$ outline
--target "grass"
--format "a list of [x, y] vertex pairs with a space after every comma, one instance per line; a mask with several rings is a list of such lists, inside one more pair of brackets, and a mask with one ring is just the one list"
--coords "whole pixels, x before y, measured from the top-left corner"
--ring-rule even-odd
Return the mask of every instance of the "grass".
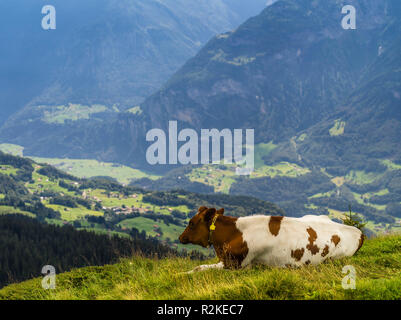
[[345, 179], [347, 182], [351, 182], [359, 185], [372, 183], [375, 179], [379, 178], [379, 177], [384, 174], [380, 174], [372, 172], [367, 172], [360, 170], [352, 170], [346, 175]]
[[387, 189], [383, 189], [376, 192], [372, 192], [371, 195], [382, 196], [390, 193], [388, 189], [386, 188]]
[[82, 206], [80, 206], [76, 208], [69, 208], [64, 206], [51, 204], [46, 204], [46, 207], [48, 207], [56, 211], [60, 212], [61, 216], [61, 219], [65, 221], [73, 221], [78, 220], [82, 218], [87, 215], [98, 216], [103, 216], [104, 214], [103, 212], [99, 211], [90, 210]]
[[159, 221], [155, 221], [151, 219], [143, 217], [136, 217], [138, 218], [127, 219], [120, 222], [119, 226], [131, 229], [132, 228], [136, 228], [140, 230], [145, 230], [146, 234], [153, 237], [157, 235], [157, 233], [154, 226], [158, 225], [162, 231], [164, 238], [169, 238], [172, 240], [176, 240], [181, 233], [183, 232], [184, 228], [171, 224], [169, 226]]
[[66, 120], [75, 121], [82, 119], [89, 119], [91, 114], [93, 114], [107, 111], [107, 107], [102, 105], [98, 105], [86, 106], [78, 104], [71, 104], [71, 103], [67, 106], [56, 106], [49, 109], [49, 107], [44, 107], [49, 110], [44, 111], [43, 121], [49, 123], [63, 124]]
[[[36, 217], [33, 213], [29, 212], [14, 208], [15, 207], [9, 206], [0, 206], [0, 215], [11, 214], [19, 214], [27, 216], [34, 218]], [[0, 194], [0, 198], [1, 200], [1, 196]]]
[[91, 191], [87, 190], [85, 191], [88, 197], [95, 197], [101, 200], [102, 206], [109, 207], [122, 207], [124, 204], [126, 207], [130, 207], [134, 206], [138, 208], [145, 208], [153, 211], [156, 213], [170, 215], [172, 210], [177, 210], [184, 213], [189, 213], [190, 209], [185, 205], [175, 206], [159, 206], [143, 201], [143, 194], [136, 194], [136, 198], [130, 197], [124, 197], [116, 193], [111, 193], [109, 198], [107, 195], [106, 191], [102, 189], [96, 189]]
[[337, 210], [329, 208], [328, 209], [329, 213], [329, 217], [332, 219], [334, 218], [341, 219], [345, 217], [345, 215], [347, 212]]
[[[130, 229], [135, 228], [141, 231], [145, 231], [147, 236], [156, 237], [158, 233], [156, 230], [155, 225], [161, 229], [162, 233], [159, 238], [161, 241], [169, 239], [171, 241], [177, 240], [180, 234], [184, 231], [185, 227], [178, 226], [173, 224], [168, 225], [161, 220], [155, 221], [149, 218], [141, 217], [135, 217], [137, 218], [132, 218], [121, 221], [118, 225], [124, 228]], [[187, 250], [189, 252], [195, 249], [207, 255], [210, 253], [209, 249], [205, 249], [192, 245], [184, 245], [177, 243], [172, 246], [180, 251], [183, 249]]]
[[[106, 191], [101, 189], [96, 189], [90, 191], [86, 190], [87, 197], [95, 197], [101, 200], [102, 206], [107, 207], [121, 207], [124, 205], [127, 207], [135, 207], [150, 210], [161, 215], [171, 215], [171, 210], [177, 210], [184, 213], [189, 213], [190, 209], [186, 206], [182, 205], [178, 206], [158, 206], [143, 201], [143, 194], [136, 194], [136, 197], [124, 197], [112, 192], [108, 198]], [[184, 228], [173, 224], [167, 225], [161, 220], [157, 221], [143, 217], [137, 217], [123, 220], [118, 225], [129, 230], [130, 229], [135, 228], [141, 231], [145, 231], [148, 236], [154, 237], [157, 233], [155, 230], [154, 225], [158, 225], [162, 231], [162, 235], [160, 236], [160, 240], [167, 240], [167, 238], [173, 241], [177, 239], [179, 235], [183, 232]], [[82, 207], [74, 209], [69, 209], [68, 213], [62, 210], [64, 207], [47, 205], [54, 209], [58, 209], [61, 213], [63, 220], [70, 221], [77, 220], [87, 214], [94, 215], [99, 212], [88, 210]], [[182, 249], [182, 245], [178, 245], [177, 248]]]
[[[387, 228], [391, 227], [392, 232], [397, 232], [397, 230], [400, 230], [400, 227], [396, 225], [392, 225], [386, 224], [382, 225], [381, 223], [376, 223], [370, 220], [365, 220], [363, 221], [367, 223], [365, 227], [369, 229], [375, 233], [377, 235], [381, 235], [386, 234], [386, 232]], [[328, 216], [332, 219], [334, 218], [343, 220], [342, 219], [346, 217], [348, 213], [347, 211], [341, 211], [329, 208], [328, 207], [329, 214]], [[359, 217], [364, 217], [363, 214], [357, 213]]]
[[329, 197], [336, 191], [330, 191], [323, 193], [319, 193], [311, 196], [307, 198], [310, 199], [324, 197]]
[[[200, 265], [200, 261], [178, 258], [168, 258], [160, 260], [138, 257], [123, 260], [118, 264], [101, 267], [88, 267], [57, 275], [55, 290], [42, 290], [41, 285], [41, 277], [21, 283], [11, 285], [0, 290], [0, 299], [47, 299], [51, 300], [68, 299], [135, 299], [215, 299], [222, 300], [226, 299], [239, 300], [276, 299], [280, 300], [295, 299], [315, 300], [320, 299], [401, 299], [401, 254], [401, 236], [393, 235], [366, 241], [363, 247], [355, 256], [339, 260], [329, 261], [317, 266], [308, 266], [297, 269], [286, 269], [257, 266], [247, 269], [234, 271], [226, 270], [210, 270], [189, 275], [182, 273]], [[342, 280], [345, 275], [341, 271], [345, 265], [352, 265], [356, 271], [356, 290], [342, 288]]]
[[264, 166], [265, 164], [263, 158], [264, 157], [269, 155], [273, 150], [277, 148], [277, 144], [276, 146], [272, 141], [268, 143], [261, 143], [256, 145], [254, 149], [254, 154], [255, 168], [257, 169]]
[[247, 65], [245, 64], [252, 63], [256, 58], [257, 57], [240, 56], [236, 57], [231, 60], [227, 60], [227, 55], [223, 50], [219, 49], [211, 59], [211, 60], [238, 66]]
[[137, 194], [137, 198], [135, 198], [129, 197], [125, 198], [120, 195], [116, 193], [111, 193], [109, 198], [107, 195], [106, 190], [102, 189], [96, 189], [94, 190], [85, 190], [85, 194], [86, 193], [88, 197], [95, 197], [101, 200], [102, 200], [102, 206], [109, 207], [115, 207], [124, 205], [128, 207], [133, 207], [131, 206], [139, 207], [144, 205], [143, 200], [142, 202], [143, 195], [141, 194]]
[[[187, 176], [192, 182], [198, 182], [206, 184], [214, 187], [214, 192], [220, 192], [228, 194], [231, 186], [235, 181], [236, 176], [235, 171], [236, 165], [231, 164], [216, 166], [218, 165], [205, 165], [201, 167], [193, 169]], [[221, 168], [225, 167], [225, 169]]]
[[155, 175], [145, 173], [137, 169], [122, 165], [111, 163], [101, 162], [96, 160], [84, 159], [69, 159], [47, 158], [30, 157], [33, 161], [40, 163], [46, 163], [56, 167], [57, 168], [70, 174], [80, 178], [89, 178], [99, 176], [106, 176], [114, 178], [123, 184], [128, 184], [134, 179], [146, 178], [155, 179], [160, 178]]
[[263, 166], [257, 169], [251, 174], [251, 178], [258, 178], [268, 176], [272, 178], [279, 176], [290, 177], [294, 178], [308, 173], [311, 171], [307, 168], [300, 167], [296, 164], [287, 162], [281, 162], [277, 164], [272, 166]]
[[392, 161], [388, 160], [381, 160], [382, 164], [386, 165], [388, 169], [393, 170], [401, 170], [401, 165], [393, 163]]
[[[193, 170], [187, 175], [190, 181], [203, 183], [214, 187], [214, 191], [228, 194], [231, 186], [236, 180], [237, 176], [235, 172], [236, 164], [223, 164], [223, 160], [220, 166], [214, 165], [205, 165]], [[269, 175], [269, 167], [265, 166], [263, 157], [268, 156], [277, 146], [272, 142], [267, 143], [261, 143], [254, 146], [254, 162], [255, 170], [250, 177], [257, 177]], [[225, 170], [221, 168], [225, 166]], [[294, 169], [298, 171], [298, 168]]]
[[127, 111], [133, 114], [135, 114], [139, 115], [143, 113], [142, 108], [141, 110], [140, 106], [136, 106], [128, 110]]
[[128, 238], [130, 237], [128, 234], [115, 231], [112, 231], [103, 229], [87, 227], [84, 227], [80, 228], [76, 228], [79, 230], [84, 230], [89, 232], [93, 232], [99, 234], [105, 234], [110, 236], [114, 235], [118, 235], [120, 237], [124, 238]]
[[53, 180], [47, 177], [36, 172], [36, 170], [32, 173], [32, 177], [33, 183], [26, 183], [25, 185], [28, 189], [30, 192], [39, 194], [43, 191], [50, 191], [59, 193], [63, 193], [64, 195], [68, 195], [73, 196], [74, 192], [69, 191], [66, 189], [59, 186], [58, 181], [59, 180]]
[[387, 206], [385, 205], [379, 205], [371, 203], [365, 203], [364, 200], [367, 199], [369, 200], [373, 195], [383, 195], [387, 194], [388, 193], [388, 189], [384, 189], [387, 190], [387, 193], [383, 190], [378, 191], [380, 192], [372, 193], [367, 193], [362, 195], [358, 193], [352, 192], [353, 196], [354, 194], [354, 199], [360, 204], [376, 208], [377, 209], [383, 211], [385, 210]]
[[[99, 176], [105, 176], [113, 178], [123, 184], [128, 184], [133, 180], [142, 178], [157, 179], [161, 176], [146, 173], [137, 169], [122, 165], [113, 163], [102, 162], [90, 159], [70, 159], [54, 158], [32, 157], [27, 157], [38, 163], [45, 163], [54, 166], [63, 171], [80, 178], [89, 178]], [[19, 156], [23, 156], [24, 147], [12, 144], [0, 144], [0, 151], [10, 154]], [[2, 173], [1, 169], [0, 173]]]
[[337, 187], [341, 187], [345, 182], [345, 178], [343, 177], [335, 177], [331, 179], [331, 182], [335, 184]]
[[5, 152], [3, 153], [11, 154], [15, 156], [23, 156], [23, 153], [24, 147], [18, 145], [10, 144], [0, 144], [0, 151]]
[[346, 122], [344, 122], [340, 120], [335, 120], [334, 126], [329, 130], [329, 131], [330, 136], [339, 136], [344, 134], [344, 130], [345, 128]]
[[[236, 165], [232, 164], [219, 165], [221, 166], [213, 165], [206, 165], [192, 170], [187, 176], [192, 182], [199, 182], [214, 187], [214, 191], [228, 194], [232, 184], [236, 182], [237, 176], [235, 172]], [[260, 166], [256, 165], [256, 159], [255, 162], [255, 171], [251, 172], [250, 178], [257, 178], [269, 176], [273, 178], [277, 176], [293, 177], [294, 178], [309, 173], [310, 169], [301, 167], [294, 163], [282, 162], [272, 166], [262, 165], [262, 160], [258, 160]], [[270, 149], [275, 147], [269, 144]], [[221, 168], [225, 166], [225, 170]], [[264, 148], [267, 148], [267, 143]], [[257, 158], [255, 152], [255, 158]]]
[[[192, 182], [199, 182], [214, 187], [214, 191], [228, 194], [231, 186], [236, 180], [237, 176], [235, 172], [236, 165], [232, 164], [219, 165], [221, 166], [211, 165], [206, 165], [192, 170], [187, 176]], [[259, 161], [259, 166], [255, 164], [255, 169], [250, 176], [250, 178], [257, 178], [269, 176], [273, 178], [277, 176], [293, 177], [294, 178], [309, 173], [310, 169], [301, 167], [296, 164], [287, 162], [281, 162], [273, 166], [261, 165], [264, 162]], [[225, 170], [221, 168], [225, 166]], [[270, 145], [269, 143], [270, 148], [274, 148]], [[257, 158], [255, 153], [255, 159]]]
[[[85, 190], [86, 196], [97, 201], [101, 201], [102, 206], [109, 207], [120, 207], [124, 206], [129, 207], [133, 206], [153, 211], [162, 215], [170, 215], [172, 210], [178, 210], [184, 213], [189, 213], [190, 209], [186, 206], [182, 205], [178, 206], [157, 206], [143, 201], [143, 194], [136, 194], [136, 197], [126, 197], [115, 192], [111, 192], [109, 197], [106, 190], [98, 189], [92, 190]], [[50, 204], [48, 198], [41, 201], [45, 206], [59, 212], [61, 216], [61, 220], [49, 219], [49, 223], [60, 225], [77, 221], [81, 223], [82, 227], [89, 230], [92, 227], [83, 219], [86, 215], [97, 216], [104, 216], [103, 211], [97, 211], [88, 209], [80, 205], [76, 208], [70, 208], [60, 205]], [[37, 172], [42, 166], [36, 164], [32, 176], [32, 182], [24, 183], [31, 194], [39, 194], [44, 191], [49, 191], [61, 194], [75, 197], [80, 196], [71, 191], [59, 186], [59, 179], [52, 179]], [[158, 222], [163, 231], [162, 240], [169, 238], [173, 240], [177, 238], [184, 228], [171, 225], [168, 226], [162, 222]], [[34, 217], [31, 213], [22, 211], [8, 206], [0, 206], [0, 214], [22, 214]], [[151, 229], [147, 228], [143, 228], [144, 224], [136, 220], [129, 223], [129, 228], [135, 227], [141, 231], [144, 230], [149, 235], [155, 236]], [[0, 172], [4, 174], [15, 174], [17, 170], [11, 166], [1, 165]], [[111, 233], [100, 227], [96, 227], [92, 229], [100, 233]], [[0, 194], [0, 199], [4, 198], [4, 194]], [[119, 235], [127, 236], [124, 232]], [[64, 180], [68, 183], [72, 183], [72, 181]]]
[[7, 165], [0, 165], [0, 174], [11, 175], [15, 175], [17, 173], [18, 169], [14, 168], [13, 166]]
[[301, 142], [305, 141], [306, 137], [307, 139], [307, 134], [305, 133], [301, 134], [297, 139], [297, 141]]

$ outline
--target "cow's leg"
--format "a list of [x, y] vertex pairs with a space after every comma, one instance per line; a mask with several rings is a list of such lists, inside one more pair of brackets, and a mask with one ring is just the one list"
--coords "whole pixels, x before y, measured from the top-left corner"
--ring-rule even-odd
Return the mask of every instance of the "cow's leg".
[[198, 266], [192, 270], [186, 273], [189, 274], [196, 272], [203, 271], [210, 269], [223, 269], [224, 267], [224, 266], [223, 262], [218, 262], [220, 263], [207, 265], [202, 265]]

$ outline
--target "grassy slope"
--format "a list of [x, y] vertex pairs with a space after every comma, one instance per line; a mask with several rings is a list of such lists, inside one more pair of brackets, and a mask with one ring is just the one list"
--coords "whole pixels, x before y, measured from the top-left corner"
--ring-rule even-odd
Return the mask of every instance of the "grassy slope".
[[134, 179], [146, 178], [153, 179], [159, 178], [157, 176], [145, 173], [137, 169], [112, 163], [100, 162], [96, 160], [80, 159], [65, 159], [49, 158], [29, 157], [36, 162], [49, 164], [72, 175], [82, 178], [87, 178], [99, 176], [106, 176], [114, 178], [121, 183], [126, 184], [130, 183]]
[[18, 156], [23, 156], [23, 153], [24, 147], [12, 144], [0, 144], [0, 151], [2, 151], [5, 153], [7, 153]]
[[[138, 194], [136, 198], [129, 197], [125, 197], [115, 192], [109, 198], [106, 191], [101, 189], [89, 190], [84, 190], [88, 197], [95, 197], [101, 200], [103, 206], [110, 207], [121, 207], [124, 205], [128, 207], [134, 206], [140, 208], [148, 208], [159, 214], [170, 215], [172, 210], [178, 210], [184, 213], [191, 212], [187, 206], [158, 206], [143, 201], [143, 194]], [[103, 211], [96, 211], [94, 207], [88, 209], [80, 205], [76, 208], [70, 208], [60, 205], [50, 204], [48, 200], [41, 200], [44, 205], [61, 213], [61, 220], [51, 219], [46, 219], [50, 223], [60, 225], [78, 220], [84, 228], [101, 233], [109, 233], [111, 232], [96, 224], [92, 227], [84, 218], [86, 215], [97, 216], [104, 216]], [[37, 172], [41, 167], [40, 165], [35, 165], [32, 175], [32, 183], [28, 182], [24, 184], [31, 194], [39, 194], [43, 191], [48, 191], [75, 197], [75, 193], [59, 186], [59, 181], [62, 180], [70, 184], [74, 182], [67, 179], [52, 179]], [[135, 221], [123, 220], [121, 223], [122, 226], [136, 227], [140, 231], [145, 230], [148, 236], [157, 234], [150, 228], [145, 227], [156, 224], [160, 226], [163, 231], [163, 235], [159, 238], [162, 240], [169, 238], [175, 240], [182, 232], [184, 228], [172, 225], [169, 226], [162, 221], [154, 221], [150, 219], [140, 218], [147, 221], [146, 224]], [[0, 214], [22, 214], [35, 217], [32, 213], [22, 211], [9, 206], [0, 206]], [[6, 165], [0, 165], [0, 173], [5, 174], [16, 174], [18, 170], [12, 166]], [[118, 234], [128, 236], [125, 234], [112, 231], [111, 234]], [[4, 194], [0, 194], [0, 199], [4, 198]], [[180, 250], [183, 246], [178, 246]]]
[[76, 104], [70, 104], [66, 106], [62, 105], [63, 106], [51, 106], [53, 107], [45, 106], [39, 106], [38, 109], [44, 109], [44, 115], [42, 120], [48, 123], [64, 124], [66, 120], [76, 121], [82, 119], [89, 119], [91, 114], [99, 113], [107, 111], [109, 109], [105, 106], [101, 105], [97, 105], [87, 106]]
[[[35, 215], [29, 212], [14, 208], [15, 207], [9, 206], [0, 206], [0, 215], [7, 214], [18, 214], [25, 215], [31, 217], [35, 217]], [[1, 200], [1, 196], [0, 194], [0, 198]]]
[[[36, 162], [41, 163], [45, 163], [57, 167], [57, 168], [80, 178], [87, 178], [99, 176], [106, 176], [114, 178], [121, 183], [126, 184], [130, 183], [134, 179], [146, 178], [153, 179], [159, 178], [159, 176], [151, 174], [126, 166], [112, 163], [102, 162], [96, 160], [86, 159], [66, 159], [52, 158], [28, 157]], [[14, 155], [23, 156], [23, 152], [24, 148], [20, 146], [12, 144], [0, 144], [0, 151]]]
[[[393, 235], [366, 241], [361, 250], [353, 257], [324, 263], [318, 266], [309, 266], [298, 269], [283, 269], [260, 266], [239, 271], [211, 270], [190, 275], [181, 273], [200, 264], [202, 262], [175, 258], [160, 260], [145, 259], [138, 257], [122, 260], [119, 264], [100, 267], [92, 267], [77, 269], [57, 276], [57, 289], [52, 291], [46, 291], [41, 288], [41, 277], [18, 284], [14, 284], [0, 290], [0, 299], [401, 299], [401, 236]], [[355, 290], [344, 290], [341, 283], [344, 276], [341, 269], [347, 264], [355, 267], [357, 274]]]

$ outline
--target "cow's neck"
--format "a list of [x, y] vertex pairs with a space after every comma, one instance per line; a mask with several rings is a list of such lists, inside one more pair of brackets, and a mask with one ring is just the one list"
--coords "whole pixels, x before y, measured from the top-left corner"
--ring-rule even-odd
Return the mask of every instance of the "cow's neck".
[[219, 216], [215, 223], [216, 227], [211, 236], [211, 238], [213, 246], [221, 245], [222, 244], [233, 239], [238, 231], [236, 227], [236, 222], [238, 218], [237, 218], [226, 216], [220, 215], [222, 216]]
[[216, 228], [213, 233], [211, 237], [211, 241], [216, 252], [216, 254], [220, 257], [222, 249], [227, 248], [227, 245], [233, 241], [237, 238], [242, 236], [242, 233], [237, 229], [236, 224], [237, 218], [226, 216], [219, 216], [215, 223]]

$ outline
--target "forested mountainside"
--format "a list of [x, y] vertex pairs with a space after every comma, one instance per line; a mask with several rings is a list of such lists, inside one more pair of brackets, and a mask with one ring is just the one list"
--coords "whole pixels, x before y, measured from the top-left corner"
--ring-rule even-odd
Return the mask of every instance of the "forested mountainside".
[[0, 23], [0, 40], [2, 44], [2, 61], [0, 61], [0, 125], [4, 122], [9, 116], [24, 107], [69, 105], [69, 103], [87, 105], [100, 104], [111, 108], [115, 105], [124, 110], [133, 107], [159, 88], [185, 61], [194, 55], [215, 34], [234, 29], [246, 19], [259, 13], [266, 5], [266, 0], [257, 0], [247, 3], [237, 0], [215, 0], [197, 1], [175, 0], [103, 0], [69, 1], [55, 0], [50, 3], [56, 9], [56, 30], [43, 30], [41, 24], [44, 17], [41, 10], [45, 5], [49, 5], [49, 1], [2, 0], [0, 6], [1, 12], [7, 12]]
[[59, 226], [43, 224], [33, 218], [20, 215], [2, 215], [0, 217], [0, 287], [11, 283], [18, 282], [41, 275], [41, 271], [44, 266], [52, 265], [57, 273], [64, 272], [74, 268], [88, 266], [98, 266], [117, 262], [120, 258], [131, 257], [136, 254], [151, 257], [179, 256], [178, 252], [164, 245], [154, 239], [148, 239], [142, 234], [133, 232], [131, 238], [123, 238], [116, 235], [112, 236], [98, 234], [86, 231], [78, 231], [72, 226]]

